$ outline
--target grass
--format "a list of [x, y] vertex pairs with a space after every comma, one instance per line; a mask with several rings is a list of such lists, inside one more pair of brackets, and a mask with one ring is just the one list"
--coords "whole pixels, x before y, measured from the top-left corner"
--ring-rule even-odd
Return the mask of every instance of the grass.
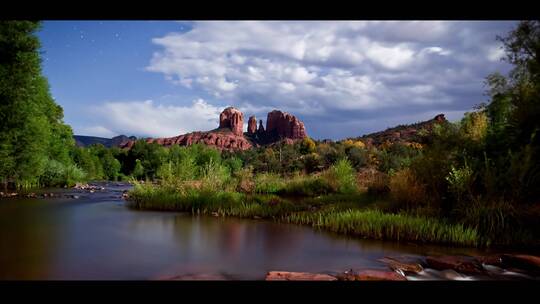
[[333, 192], [331, 185], [324, 179], [318, 176], [312, 176], [298, 175], [300, 176], [295, 176], [288, 180], [282, 189], [276, 193], [283, 195], [312, 196], [314, 196], [331, 193]]
[[408, 241], [424, 243], [436, 243], [452, 245], [471, 246], [477, 246], [482, 245], [480, 237], [475, 229], [467, 228], [459, 224], [449, 224], [433, 218], [416, 217], [400, 214], [389, 214], [376, 210], [354, 210], [350, 209], [344, 211], [334, 210], [312, 213], [303, 212], [286, 216], [282, 220], [289, 223], [305, 224], [339, 233], [383, 240]]
[[143, 185], [137, 185], [129, 194], [128, 206], [135, 209], [148, 210], [176, 211], [207, 214], [216, 213], [222, 216], [253, 217], [270, 218], [293, 212], [297, 212], [305, 209], [304, 204], [293, 204], [274, 195], [249, 195], [236, 192], [214, 191], [202, 191], [194, 189], [183, 192], [177, 191], [176, 189]]
[[[232, 216], [246, 218], [267, 218], [289, 223], [305, 224], [339, 233], [384, 240], [409, 241], [427, 243], [437, 243], [468, 246], [480, 246], [481, 242], [476, 230], [457, 224], [449, 224], [435, 218], [419, 217], [402, 214], [389, 214], [376, 210], [364, 209], [376, 201], [373, 196], [365, 194], [337, 194], [307, 199], [301, 202], [292, 202], [275, 195], [251, 195], [237, 192], [189, 190], [181, 191], [171, 188], [148, 185], [136, 185], [129, 195], [128, 206], [136, 209], [178, 211], [205, 214], [217, 214], [221, 216]], [[322, 206], [316, 211], [308, 211], [314, 205]]]

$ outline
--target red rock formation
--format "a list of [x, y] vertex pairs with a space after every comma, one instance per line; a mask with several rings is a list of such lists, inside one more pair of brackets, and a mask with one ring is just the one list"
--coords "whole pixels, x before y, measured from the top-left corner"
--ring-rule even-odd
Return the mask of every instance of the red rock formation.
[[267, 114], [266, 132], [270, 134], [274, 134], [278, 136], [293, 139], [302, 139], [307, 136], [303, 122], [297, 119], [295, 116], [285, 112], [275, 110]]
[[255, 116], [251, 116], [248, 121], [248, 130], [247, 130], [249, 134], [253, 134], [256, 133], [257, 129], [257, 122]]
[[[211, 132], [195, 132], [168, 138], [152, 138], [146, 139], [147, 143], [155, 142], [166, 147], [174, 145], [188, 146], [194, 144], [199, 143], [215, 147], [220, 150], [226, 150], [230, 151], [239, 150], [246, 150], [251, 148], [252, 144], [247, 139], [242, 136], [239, 136], [231, 132]], [[135, 142], [131, 141], [122, 148], [131, 148]]]
[[231, 129], [233, 133], [240, 136], [243, 135], [243, 113], [237, 109], [232, 107], [227, 107], [220, 115], [220, 121], [219, 128], [227, 128]]
[[[293, 115], [279, 111], [268, 112], [267, 130], [264, 129], [261, 119], [258, 130], [255, 116], [250, 117], [248, 123], [248, 134], [244, 137], [243, 128], [243, 113], [232, 107], [227, 107], [220, 115], [219, 128], [211, 131], [203, 132], [194, 132], [173, 137], [167, 138], [150, 138], [145, 141], [149, 143], [155, 142], [161, 145], [166, 146], [178, 145], [187, 146], [197, 143], [213, 146], [221, 150], [246, 150], [262, 144], [272, 144], [282, 140], [289, 144], [294, 143], [294, 140], [305, 138], [306, 134], [304, 124]], [[121, 148], [131, 148], [136, 142], [132, 140], [122, 145]]]

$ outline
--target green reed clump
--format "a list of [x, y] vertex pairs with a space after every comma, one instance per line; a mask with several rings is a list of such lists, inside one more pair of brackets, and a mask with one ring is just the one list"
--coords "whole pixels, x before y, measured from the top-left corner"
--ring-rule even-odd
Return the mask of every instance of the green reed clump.
[[284, 179], [279, 174], [269, 173], [262, 173], [255, 176], [255, 193], [277, 193], [281, 191], [285, 188], [286, 183]]
[[408, 241], [427, 243], [437, 243], [470, 246], [476, 246], [481, 245], [481, 240], [476, 230], [457, 224], [449, 224], [436, 219], [421, 217], [414, 217], [401, 214], [387, 214], [377, 210], [349, 210], [341, 211], [333, 209], [322, 212], [310, 213], [298, 213], [282, 218], [285, 222], [312, 225], [312, 226], [340, 233], [360, 236], [368, 238], [385, 240]]
[[291, 195], [308, 196], [314, 196], [331, 193], [333, 190], [330, 184], [324, 179], [318, 176], [297, 175], [288, 180], [283, 188], [279, 192], [279, 194]]
[[177, 189], [160, 186], [144, 185], [138, 184], [129, 194], [128, 206], [137, 209], [189, 212], [206, 214], [215, 213], [221, 215], [243, 217], [252, 217], [271, 218], [305, 210], [304, 204], [296, 204], [280, 198], [274, 195], [257, 195], [249, 196], [243, 193], [219, 191], [209, 191], [197, 189], [189, 189], [181, 191]]

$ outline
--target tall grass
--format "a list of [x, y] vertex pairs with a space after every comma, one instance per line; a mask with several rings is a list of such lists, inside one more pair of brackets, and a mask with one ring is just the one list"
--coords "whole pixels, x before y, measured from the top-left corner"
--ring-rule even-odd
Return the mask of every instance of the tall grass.
[[138, 184], [129, 194], [128, 207], [136, 209], [151, 210], [176, 211], [207, 214], [214, 213], [221, 215], [243, 217], [254, 217], [269, 218], [279, 216], [293, 212], [297, 212], [305, 209], [304, 205], [300, 204], [293, 204], [274, 195], [250, 195], [234, 192], [201, 190], [195, 189], [189, 189], [181, 191], [177, 189]]
[[269, 173], [263, 173], [255, 175], [255, 193], [277, 193], [283, 190], [286, 184], [283, 178], [279, 174]]
[[288, 180], [284, 186], [278, 193], [285, 195], [312, 196], [322, 195], [334, 192], [332, 186], [324, 179], [319, 176], [296, 175], [292, 177]]
[[401, 214], [387, 214], [377, 210], [352, 210], [340, 211], [330, 210], [330, 211], [311, 213], [304, 212], [300, 213], [292, 214], [281, 219], [285, 222], [310, 225], [314, 227], [326, 229], [339, 233], [354, 235], [369, 238], [385, 240], [408, 241], [427, 243], [437, 243], [453, 245], [472, 246], [482, 245], [479, 235], [475, 229], [465, 227], [459, 224], [449, 224], [436, 219], [420, 217], [414, 217]]
[[411, 170], [406, 168], [396, 172], [390, 176], [389, 183], [390, 197], [396, 210], [403, 209], [414, 209], [426, 205], [428, 201], [428, 198], [424, 187], [418, 180]]

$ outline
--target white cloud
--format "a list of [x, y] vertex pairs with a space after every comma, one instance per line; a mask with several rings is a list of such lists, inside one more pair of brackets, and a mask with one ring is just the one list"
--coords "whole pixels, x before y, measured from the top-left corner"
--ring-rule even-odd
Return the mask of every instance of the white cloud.
[[[266, 109], [278, 108], [308, 118], [338, 111], [348, 111], [339, 119], [352, 122], [361, 111], [378, 110], [382, 113], [414, 111], [421, 105], [427, 111], [447, 110], [462, 111], [477, 103], [483, 92], [482, 81], [485, 76], [505, 65], [493, 62], [502, 55], [494, 35], [503, 33], [513, 22], [453, 22], [435, 21], [321, 22], [313, 21], [301, 22], [225, 21], [207, 22], [193, 22], [193, 29], [184, 33], [172, 33], [152, 40], [159, 48], [154, 54], [146, 70], [164, 74], [166, 78], [174, 83], [195, 91], [202, 90], [221, 101], [226, 101], [241, 109], [249, 109], [251, 114], [263, 115]], [[193, 106], [185, 111], [193, 111]]]
[[88, 134], [92, 134], [89, 136], [93, 136], [109, 138], [119, 135], [105, 127], [101, 126], [93, 126], [91, 127], [86, 127], [81, 129], [82, 131], [82, 135]]
[[211, 105], [201, 99], [197, 99], [189, 106], [181, 106], [157, 104], [153, 100], [139, 101], [117, 102], [106, 102], [97, 109], [98, 114], [102, 116], [104, 121], [105, 127], [98, 127], [104, 130], [113, 130], [106, 136], [108, 137], [120, 134], [156, 137], [170, 137], [194, 131], [201, 131], [215, 129], [219, 123], [219, 114], [222, 109]]
[[494, 46], [490, 48], [489, 48], [487, 52], [488, 59], [492, 61], [499, 61], [504, 57], [505, 53], [503, 48], [499, 46]]

